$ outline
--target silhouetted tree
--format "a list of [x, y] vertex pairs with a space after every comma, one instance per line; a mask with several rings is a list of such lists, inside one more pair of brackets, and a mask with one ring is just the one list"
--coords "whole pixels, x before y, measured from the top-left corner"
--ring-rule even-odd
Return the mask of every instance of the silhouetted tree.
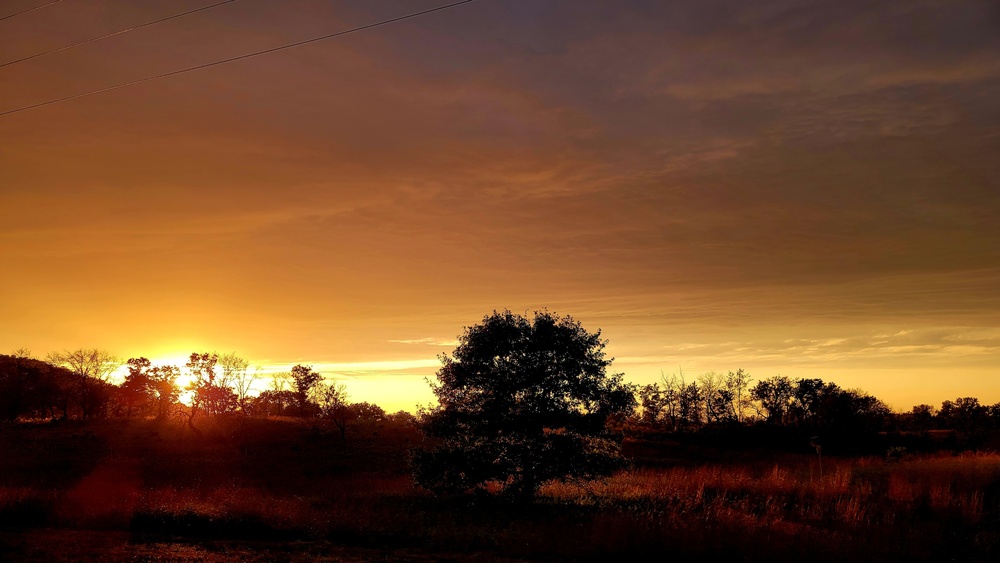
[[680, 377], [676, 374], [665, 375], [661, 370], [660, 384], [662, 391], [661, 397], [662, 403], [660, 417], [670, 431], [678, 431], [681, 426], [681, 418], [680, 397], [685, 384], [682, 373]]
[[723, 385], [731, 398], [732, 410], [733, 415], [738, 423], [742, 423], [746, 422], [748, 412], [751, 405], [751, 397], [749, 391], [749, 385], [752, 378], [750, 374], [742, 369], [739, 369], [735, 372], [730, 371], [726, 376]]
[[218, 359], [217, 354], [195, 352], [190, 355], [189, 360], [185, 365], [191, 378], [187, 388], [191, 393], [191, 404], [188, 413], [187, 426], [200, 437], [201, 433], [194, 425], [194, 419], [202, 408], [206, 400], [212, 393], [212, 389], [215, 385], [215, 369]]
[[224, 385], [230, 387], [234, 392], [241, 413], [247, 414], [249, 403], [249, 394], [252, 386], [259, 376], [259, 369], [253, 372], [249, 372], [249, 361], [233, 352], [219, 356], [218, 365], [222, 368]]
[[1000, 401], [988, 407], [988, 413], [992, 423], [993, 428], [1000, 428]]
[[668, 376], [661, 373], [661, 379], [659, 383], [639, 387], [639, 403], [642, 407], [642, 421], [653, 426], [664, 428], [673, 431], [694, 431], [706, 424], [730, 424], [736, 421], [733, 392], [727, 383], [727, 378], [713, 371], [700, 376], [696, 382], [686, 383], [683, 375], [672, 374]]
[[30, 408], [33, 380], [37, 379], [37, 370], [30, 365], [31, 355], [27, 349], [19, 349], [8, 355], [0, 356], [0, 415], [3, 419], [12, 421], [25, 414]]
[[207, 414], [215, 416], [235, 413], [239, 407], [239, 403], [238, 398], [232, 388], [221, 384], [209, 384], [198, 389], [198, 393], [200, 406], [204, 409]]
[[706, 410], [711, 409], [714, 424], [730, 425], [736, 422], [736, 415], [732, 408], [733, 402], [733, 396], [731, 390], [724, 388], [718, 388], [712, 394], [705, 397], [706, 406]]
[[291, 369], [291, 375], [294, 381], [296, 397], [297, 397], [300, 416], [306, 416], [310, 414], [310, 406], [309, 397], [311, 392], [322, 380], [322, 376], [318, 373], [312, 370], [311, 366], [297, 365]]
[[276, 372], [271, 374], [271, 380], [270, 389], [277, 392], [290, 390], [292, 386], [292, 377], [290, 372]]
[[52, 364], [68, 368], [76, 377], [76, 382], [73, 399], [80, 410], [81, 418], [85, 419], [103, 416], [107, 405], [112, 395], [112, 388], [108, 381], [112, 373], [122, 365], [122, 361], [108, 351], [97, 349], [80, 349], [76, 350], [52, 353], [47, 358]]
[[156, 418], [162, 420], [168, 416], [170, 407], [175, 404], [178, 400], [180, 390], [177, 384], [177, 379], [180, 375], [180, 370], [177, 366], [167, 365], [161, 366], [154, 366], [147, 373], [148, 382], [147, 384], [149, 389], [155, 392]]
[[824, 393], [825, 385], [821, 379], [797, 379], [792, 392], [792, 399], [789, 409], [788, 417], [790, 423], [800, 426], [808, 426], [815, 422]]
[[368, 431], [372, 431], [380, 427], [387, 419], [387, 415], [381, 407], [375, 404], [367, 402], [362, 402], [358, 403], [351, 403], [348, 408], [351, 412], [350, 421], [354, 426]]
[[703, 394], [696, 382], [692, 382], [681, 386], [678, 396], [678, 429], [684, 431], [693, 431], [699, 429], [702, 423], [703, 403]]
[[725, 393], [724, 382], [724, 376], [715, 372], [707, 372], [698, 377], [698, 385], [703, 403], [704, 422], [709, 425], [714, 424], [727, 417], [730, 408], [725, 401], [720, 401], [719, 396], [720, 392]]
[[899, 414], [896, 418], [900, 429], [910, 431], [924, 432], [932, 429], [935, 425], [935, 416], [936, 410], [932, 405], [926, 404], [921, 404], [913, 406], [911, 411]]
[[965, 435], [975, 444], [979, 442], [990, 426], [990, 415], [989, 408], [980, 404], [978, 398], [972, 397], [961, 397], [953, 401], [947, 400], [943, 402], [937, 416], [940, 424], [946, 428], [957, 430]]
[[131, 416], [137, 414], [145, 415], [154, 413], [159, 420], [167, 417], [170, 406], [176, 402], [180, 391], [175, 381], [180, 374], [179, 368], [172, 366], [153, 366], [149, 360], [143, 357], [129, 359], [127, 363], [129, 372], [119, 390], [122, 405], [125, 409], [125, 416]]
[[270, 389], [262, 392], [250, 401], [251, 406], [250, 409], [254, 416], [291, 416], [297, 414], [299, 406], [298, 398], [295, 392], [287, 390], [276, 390]]
[[394, 413], [386, 415], [386, 419], [395, 425], [403, 427], [415, 427], [418, 425], [419, 421], [417, 417], [411, 413], [404, 410], [400, 410]]
[[203, 410], [210, 415], [220, 415], [233, 413], [238, 408], [238, 399], [226, 380], [217, 373], [216, 369], [219, 359], [218, 355], [214, 353], [192, 353], [186, 366], [191, 377], [191, 382], [187, 388], [192, 392], [192, 401], [189, 418], [189, 424], [193, 419], [198, 410]]
[[759, 381], [750, 391], [750, 396], [758, 402], [767, 423], [779, 425], [786, 423], [786, 417], [793, 395], [793, 386], [788, 377], [776, 376], [768, 379]]
[[381, 425], [387, 418], [385, 411], [377, 405], [368, 402], [350, 403], [343, 384], [321, 385], [321, 397], [319, 401], [321, 408], [320, 417], [333, 423], [338, 430], [342, 439], [346, 444], [347, 430], [351, 428], [366, 429], [370, 431]]
[[639, 404], [641, 408], [641, 421], [652, 426], [660, 426], [663, 424], [665, 404], [664, 394], [658, 383], [647, 384], [638, 388]]
[[150, 360], [144, 358], [130, 358], [127, 363], [128, 372], [116, 395], [117, 410], [123, 411], [116, 414], [128, 417], [146, 414], [147, 411], [152, 409], [153, 397], [148, 388], [148, 379], [146, 373], [151, 366]]
[[610, 416], [631, 413], [635, 406], [634, 389], [622, 382], [621, 374], [607, 375], [606, 368], [612, 362], [605, 357], [600, 331], [591, 335], [572, 317], [558, 317], [546, 312], [536, 312], [533, 320], [507, 311], [493, 313], [477, 325], [466, 328], [452, 357], [441, 355], [443, 366], [437, 373], [438, 384], [432, 386], [439, 405], [421, 413], [424, 432], [434, 440], [434, 446], [415, 453], [413, 460], [416, 483], [435, 492], [459, 492], [483, 488], [495, 482], [503, 491], [521, 496], [532, 496], [545, 481], [594, 478], [607, 475], [620, 463], [619, 444], [605, 428]]
[[319, 411], [319, 418], [332, 422], [340, 433], [342, 440], [346, 441], [346, 429], [356, 413], [351, 410], [345, 385], [337, 383], [327, 384], [320, 384], [314, 383], [310, 388], [314, 388], [314, 393]]
[[882, 430], [891, 415], [891, 409], [880, 400], [859, 389], [845, 390], [833, 383], [825, 383], [822, 388], [812, 426], [820, 430], [850, 435], [872, 433]]

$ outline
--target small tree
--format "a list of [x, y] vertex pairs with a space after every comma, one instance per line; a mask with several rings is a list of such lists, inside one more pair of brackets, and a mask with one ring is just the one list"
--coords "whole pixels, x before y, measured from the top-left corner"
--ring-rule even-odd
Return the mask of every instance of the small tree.
[[426, 434], [436, 440], [432, 447], [415, 452], [413, 460], [416, 483], [435, 492], [464, 492], [494, 484], [507, 493], [531, 497], [546, 481], [585, 479], [606, 476], [620, 464], [619, 444], [607, 430], [607, 421], [612, 415], [632, 413], [635, 405], [634, 390], [622, 382], [621, 374], [607, 375], [605, 371], [612, 361], [604, 355], [605, 342], [599, 332], [591, 334], [571, 317], [558, 317], [547, 312], [536, 312], [533, 320], [505, 311], [485, 316], [481, 324], [466, 328], [452, 357], [441, 355], [443, 366], [437, 373], [438, 383], [431, 386], [440, 404], [422, 413], [422, 426]]
[[711, 425], [721, 420], [725, 419], [726, 413], [723, 403], [718, 399], [719, 395], [719, 391], [723, 391], [723, 376], [715, 372], [707, 372], [698, 377], [698, 382], [704, 407], [704, 413], [705, 423]]
[[657, 383], [654, 383], [642, 386], [638, 389], [639, 401], [641, 408], [641, 421], [654, 427], [659, 425], [662, 421], [665, 402], [663, 392]]
[[346, 427], [355, 414], [351, 411], [345, 384], [333, 383], [331, 384], [319, 384], [314, 389], [320, 418], [331, 421], [337, 428], [342, 438], [346, 443]]
[[180, 374], [180, 370], [174, 366], [153, 366], [148, 358], [130, 358], [127, 363], [129, 373], [119, 388], [121, 406], [125, 411], [125, 416], [144, 415], [155, 411], [157, 419], [166, 419], [169, 407], [177, 400], [179, 391], [175, 381]]
[[249, 402], [249, 394], [252, 386], [259, 376], [260, 366], [253, 372], [248, 371], [249, 361], [233, 352], [219, 356], [218, 364], [223, 370], [222, 380], [224, 385], [230, 387], [235, 393], [241, 414], [246, 415], [248, 410]]
[[298, 398], [294, 392], [287, 390], [265, 390], [248, 402], [250, 406], [250, 412], [257, 416], [292, 416], [298, 411]]
[[306, 416], [309, 412], [309, 396], [314, 387], [322, 381], [322, 376], [317, 372], [313, 371], [311, 366], [295, 365], [291, 371], [291, 375], [294, 381], [295, 391], [298, 402], [299, 412], [299, 416]]
[[703, 394], [696, 382], [692, 382], [683, 386], [680, 391], [678, 399], [679, 409], [679, 419], [680, 429], [686, 431], [691, 431], [695, 430], [701, 426], [702, 418]]
[[201, 437], [201, 433], [194, 425], [194, 419], [200, 409], [205, 408], [205, 404], [215, 386], [215, 369], [218, 359], [217, 354], [195, 352], [190, 355], [189, 360], [185, 365], [192, 379], [186, 389], [192, 392], [191, 405], [188, 414], [187, 426], [197, 435]]
[[122, 365], [122, 361], [107, 350], [93, 349], [81, 349], [49, 354], [48, 361], [55, 365], [67, 368], [75, 374], [77, 379], [74, 397], [84, 419], [103, 416], [105, 408], [111, 396], [111, 387], [108, 382], [112, 373]]
[[684, 385], [683, 373], [680, 377], [673, 373], [668, 376], [661, 371], [660, 384], [662, 387], [662, 416], [668, 429], [673, 432], [678, 430], [681, 425], [681, 417], [680, 400]]
[[749, 384], [752, 379], [750, 374], [739, 368], [736, 372], [728, 372], [723, 383], [725, 389], [731, 399], [732, 411], [737, 423], [742, 423], [746, 422], [747, 414], [751, 404], [751, 398], [749, 392]]

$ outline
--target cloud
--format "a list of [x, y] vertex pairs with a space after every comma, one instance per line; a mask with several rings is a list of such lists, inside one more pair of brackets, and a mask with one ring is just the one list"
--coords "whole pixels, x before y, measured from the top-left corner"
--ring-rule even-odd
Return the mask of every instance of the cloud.
[[1000, 330], [977, 327], [945, 327], [941, 328], [918, 328], [888, 333], [867, 332], [815, 338], [783, 339], [757, 339], [749, 341], [716, 344], [708, 343], [696, 348], [689, 343], [666, 346], [661, 356], [638, 358], [621, 358], [622, 363], [702, 363], [711, 362], [734, 365], [758, 364], [762, 362], [790, 366], [857, 366], [865, 364], [875, 366], [890, 363], [916, 364], [923, 362], [954, 367], [961, 365], [981, 365], [1000, 359]]
[[[70, 340], [127, 325], [147, 346], [165, 337], [254, 344], [273, 357], [396, 359], [405, 365], [340, 364], [350, 373], [431, 369], [397, 353], [454, 346], [451, 340], [397, 336], [453, 333], [491, 308], [548, 306], [642, 338], [622, 362], [704, 358], [863, 363], [863, 350], [879, 362], [956, 355], [978, 362], [993, 353], [966, 328], [944, 339], [909, 341], [884, 327], [995, 327], [1000, 321], [999, 184], [1000, 75], [995, 2], [892, 0], [868, 4], [803, 0], [635, 2], [480, 3], [403, 25], [86, 98], [0, 119], [0, 137], [18, 140], [0, 153], [0, 247], [12, 266], [0, 282], [1, 312], [14, 345]], [[329, 3], [301, 0], [297, 9], [266, 15], [251, 7], [191, 21], [178, 42], [164, 29], [11, 69], [3, 94], [10, 103], [112, 83], [344, 23], [373, 20], [395, 6], [363, 3], [335, 14]], [[678, 329], [716, 334], [666, 351], [655, 337]], [[52, 22], [52, 37], [82, 33], [101, 18], [70, 18]], [[28, 52], [39, 38], [12, 29], [12, 52]], [[737, 333], [750, 327], [774, 330], [776, 343]], [[780, 344], [803, 325], [821, 327], [794, 344]], [[885, 337], [865, 340], [871, 326]]]
[[412, 344], [417, 344], [444, 347], [453, 347], [459, 344], [459, 340], [445, 340], [428, 337], [427, 338], [413, 339], [391, 339], [387, 341], [391, 343]]
[[[378, 376], [379, 374], [417, 371], [426, 372], [428, 368], [440, 368], [440, 360], [422, 358], [420, 359], [356, 362], [325, 362], [321, 361], [308, 363], [315, 371], [325, 375], [344, 376]], [[290, 371], [295, 364], [291, 363], [266, 365], [261, 373], [269, 373]]]

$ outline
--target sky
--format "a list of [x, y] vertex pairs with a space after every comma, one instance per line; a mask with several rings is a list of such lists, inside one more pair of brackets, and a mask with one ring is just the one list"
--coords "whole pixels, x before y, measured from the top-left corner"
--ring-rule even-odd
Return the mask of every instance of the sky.
[[[54, 351], [98, 346], [121, 356], [174, 361], [196, 351], [235, 352], [275, 372], [302, 362], [347, 385], [351, 399], [409, 411], [434, 399], [427, 383], [464, 329], [495, 310], [568, 314], [606, 339], [612, 370], [641, 385], [666, 375], [747, 370], [757, 380], [774, 376], [817, 377], [871, 393], [898, 409], [967, 396], [1000, 403], [1000, 5], [993, 1], [479, 0], [432, 14], [268, 54], [0, 116], [0, 353], [26, 347], [39, 357]], [[0, 113], [386, 20], [448, 3], [419, 0], [242, 0], [0, 69]], [[0, 21], [0, 64], [215, 3], [202, 1], [67, 0]], [[40, 0], [3, 0], [0, 17], [41, 4]]]

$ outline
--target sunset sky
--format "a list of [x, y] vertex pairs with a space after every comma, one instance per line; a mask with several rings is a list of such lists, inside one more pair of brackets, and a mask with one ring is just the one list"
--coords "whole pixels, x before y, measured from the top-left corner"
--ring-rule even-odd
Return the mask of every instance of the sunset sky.
[[[352, 398], [410, 410], [432, 398], [426, 382], [463, 329], [497, 308], [527, 313], [543, 307], [603, 331], [615, 370], [634, 383], [653, 383], [662, 373], [747, 370], [755, 377], [816, 377], [865, 390], [898, 408], [973, 395], [988, 403], [1000, 402], [1000, 4], [994, 1], [478, 0], [455, 8], [311, 44], [0, 117], [0, 354], [25, 346], [36, 355], [84, 347], [101, 347], [125, 358], [176, 359], [195, 351], [236, 352], [274, 371], [304, 362], [347, 384]], [[241, 0], [133, 32], [0, 68], [0, 112], [345, 30], [445, 4], [422, 0]], [[0, 64], [214, 3], [210, 1], [69, 0], [0, 21]], [[0, 17], [44, 3], [40, 0], [3, 0]]]

